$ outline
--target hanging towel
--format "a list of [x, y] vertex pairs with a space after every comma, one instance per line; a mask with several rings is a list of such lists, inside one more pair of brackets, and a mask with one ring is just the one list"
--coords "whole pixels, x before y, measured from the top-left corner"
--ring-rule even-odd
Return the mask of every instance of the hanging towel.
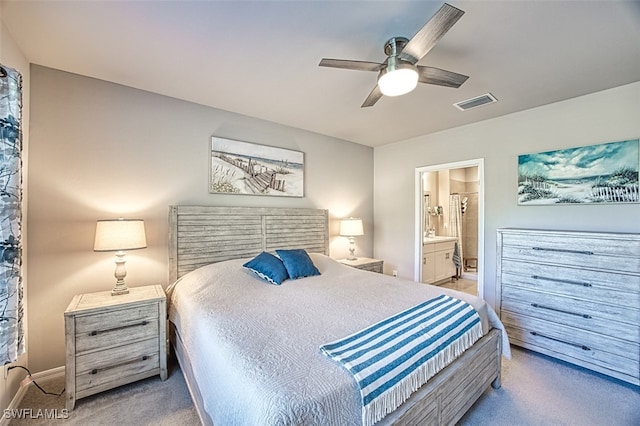
[[460, 254], [459, 246], [458, 242], [455, 242], [454, 247], [453, 255], [453, 259], [452, 259], [457, 269], [461, 268], [462, 262], [462, 260]]

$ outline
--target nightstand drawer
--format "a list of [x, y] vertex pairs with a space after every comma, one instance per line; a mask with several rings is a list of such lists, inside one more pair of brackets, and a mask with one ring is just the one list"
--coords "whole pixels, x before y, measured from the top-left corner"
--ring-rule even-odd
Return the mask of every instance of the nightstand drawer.
[[144, 341], [78, 356], [76, 362], [76, 387], [77, 393], [128, 376], [159, 369], [159, 347], [157, 338]]
[[357, 269], [378, 273], [383, 273], [383, 261], [377, 259], [361, 257], [353, 260], [345, 259], [341, 259], [337, 261], [343, 264]]
[[380, 261], [379, 262], [375, 262], [360, 266], [359, 269], [378, 273], [383, 273], [383, 263], [384, 262]]
[[158, 303], [154, 303], [125, 309], [114, 310], [109, 312], [87, 316], [76, 316], [75, 320], [76, 332], [76, 352], [80, 353], [140, 340], [158, 335]]

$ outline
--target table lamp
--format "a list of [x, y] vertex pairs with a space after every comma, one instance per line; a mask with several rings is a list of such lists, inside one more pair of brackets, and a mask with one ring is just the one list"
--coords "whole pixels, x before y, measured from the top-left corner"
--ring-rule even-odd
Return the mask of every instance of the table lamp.
[[124, 281], [126, 274], [125, 261], [125, 250], [131, 250], [147, 248], [144, 221], [141, 219], [121, 219], [98, 220], [97, 222], [94, 246], [94, 251], [116, 251], [116, 267], [114, 275], [117, 281], [111, 292], [112, 296], [130, 293]]
[[364, 235], [363, 231], [363, 227], [362, 220], [357, 218], [349, 218], [341, 220], [340, 225], [340, 235], [345, 236], [349, 238], [349, 250], [350, 254], [347, 260], [357, 260], [357, 258], [354, 253], [355, 253], [355, 236], [360, 236]]

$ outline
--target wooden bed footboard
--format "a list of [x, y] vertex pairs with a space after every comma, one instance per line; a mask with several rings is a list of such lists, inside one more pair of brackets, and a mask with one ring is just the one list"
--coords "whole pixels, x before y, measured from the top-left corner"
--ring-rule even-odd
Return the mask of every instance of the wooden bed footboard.
[[453, 425], [457, 423], [491, 384], [493, 388], [500, 388], [502, 345], [501, 330], [492, 329], [489, 333], [464, 352], [461, 356], [431, 379], [421, 388], [402, 406], [394, 412], [386, 416], [378, 425]]

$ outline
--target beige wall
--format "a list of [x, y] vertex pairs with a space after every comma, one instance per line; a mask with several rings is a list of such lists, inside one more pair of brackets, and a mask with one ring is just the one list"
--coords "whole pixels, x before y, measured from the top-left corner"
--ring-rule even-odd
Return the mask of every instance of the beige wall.
[[[0, 19], [0, 63], [6, 66], [16, 69], [21, 72], [23, 79], [22, 131], [23, 135], [23, 158], [27, 158], [29, 145], [29, 114], [30, 110], [29, 95], [30, 81], [29, 64]], [[20, 382], [26, 374], [22, 369], [12, 369], [5, 380], [5, 370], [8, 366], [3, 366], [0, 378], [0, 409], [7, 408], [18, 388]], [[23, 286], [26, 298], [28, 295], [27, 258], [25, 254], [27, 249], [26, 243], [28, 230], [26, 221], [28, 185], [27, 176], [27, 162], [23, 160], [23, 221], [22, 225], [23, 245]], [[29, 347], [27, 342], [27, 352], [18, 358], [17, 365], [27, 366], [28, 361], [28, 353]], [[0, 18], [1, 18], [2, 5], [0, 3]], [[28, 328], [24, 331], [28, 338]], [[28, 315], [28, 303], [25, 309]], [[28, 320], [24, 322], [28, 324]]]
[[[113, 254], [92, 252], [96, 219], [122, 216], [144, 218], [147, 230], [148, 248], [127, 255], [127, 285], [167, 284], [167, 217], [169, 204], [184, 204], [326, 208], [333, 219], [351, 215], [363, 217], [366, 235], [357, 239], [357, 251], [363, 255], [372, 256], [373, 202], [373, 149], [360, 145], [106, 82], [33, 65], [32, 80], [29, 212], [29, 324], [30, 364], [34, 372], [64, 365], [63, 313], [74, 294], [111, 289], [114, 284]], [[231, 195], [212, 195], [208, 193], [208, 149], [212, 135], [302, 151], [305, 155], [305, 198]], [[337, 234], [337, 220], [332, 220], [331, 255], [337, 258], [348, 255], [348, 242]], [[187, 85], [189, 77], [176, 73], [166, 78], [184, 78]]]
[[518, 206], [516, 197], [517, 187], [517, 156], [522, 154], [638, 138], [640, 133], [640, 82], [477, 123], [376, 148], [374, 152], [374, 212], [375, 220], [374, 257], [385, 260], [385, 271], [398, 270], [400, 277], [413, 279], [415, 252], [414, 223], [415, 169], [419, 167], [484, 158], [485, 194], [485, 250], [484, 269], [485, 297], [490, 303], [495, 304], [496, 246], [496, 229], [500, 227], [519, 227], [603, 231], [640, 232], [640, 204], [602, 205]]

